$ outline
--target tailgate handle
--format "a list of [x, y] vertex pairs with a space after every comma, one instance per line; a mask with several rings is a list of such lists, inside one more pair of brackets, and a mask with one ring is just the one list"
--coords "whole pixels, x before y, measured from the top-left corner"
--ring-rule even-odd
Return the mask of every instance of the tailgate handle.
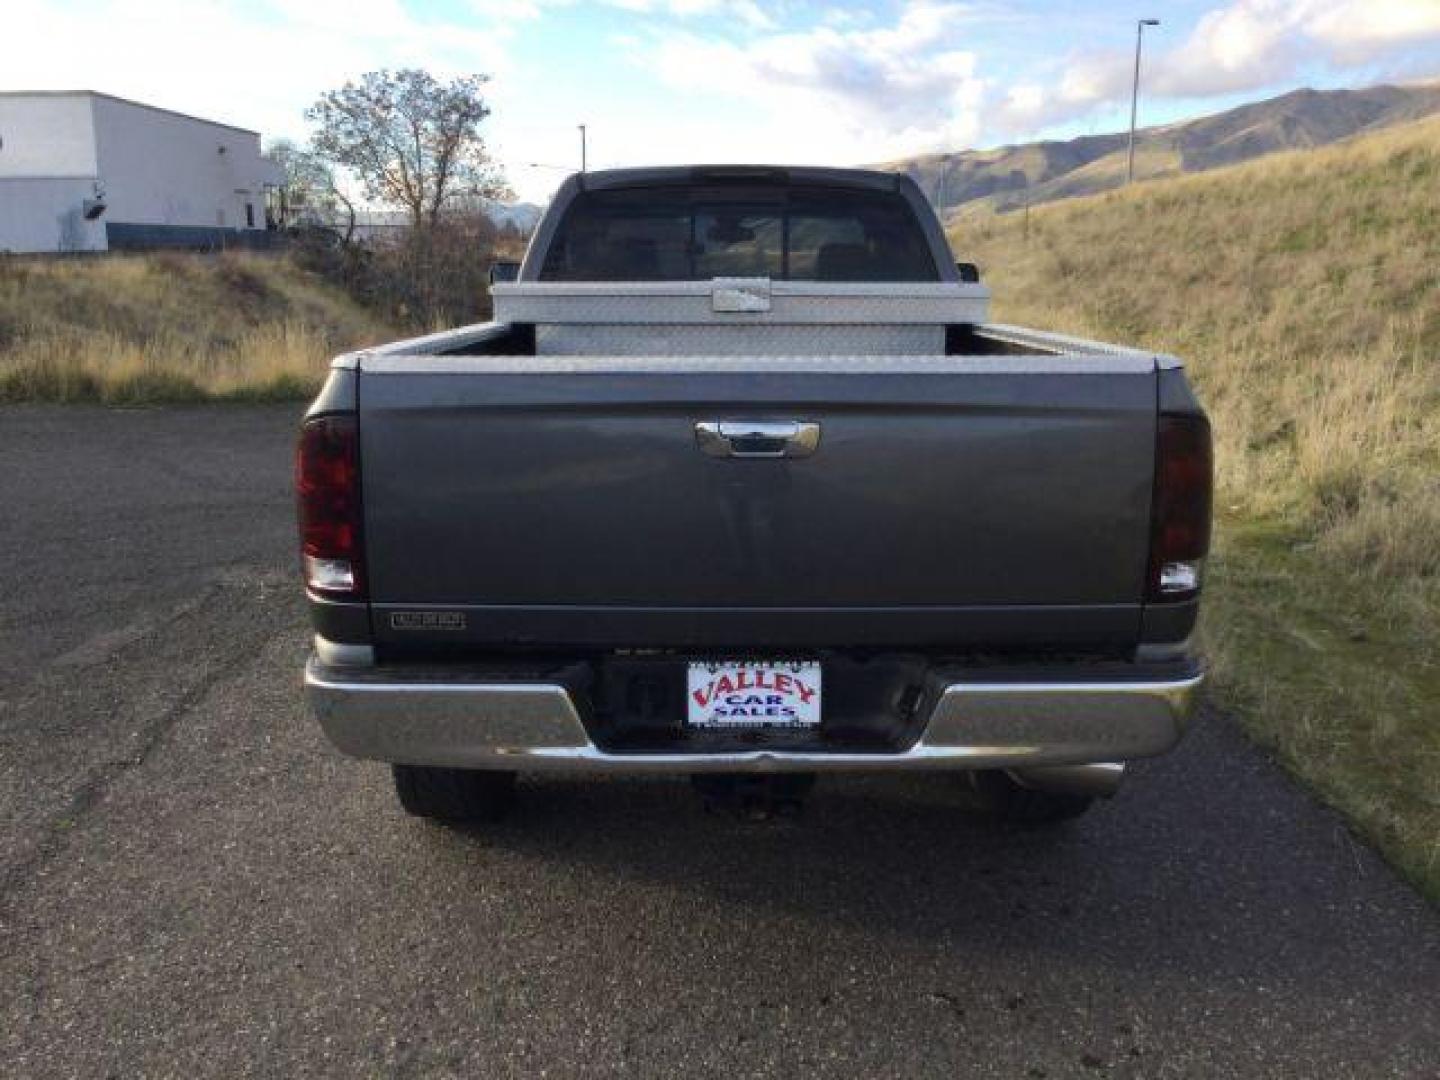
[[695, 429], [697, 443], [702, 452], [714, 457], [745, 458], [794, 458], [810, 456], [818, 446], [820, 435], [820, 424], [813, 422], [790, 421], [728, 420], [696, 422]]

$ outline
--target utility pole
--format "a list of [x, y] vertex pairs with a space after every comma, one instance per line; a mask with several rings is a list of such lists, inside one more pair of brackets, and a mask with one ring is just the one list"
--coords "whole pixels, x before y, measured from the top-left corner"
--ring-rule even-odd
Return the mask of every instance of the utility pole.
[[578, 129], [580, 134], [581, 152], [581, 173], [587, 172], [587, 124], [579, 124]]
[[1137, 36], [1132, 93], [1132, 106], [1128, 150], [1127, 173], [1127, 185], [1133, 182], [1134, 171], [1136, 126], [1138, 111], [1138, 97], [1141, 62], [1141, 53], [1144, 29], [1148, 26], [1157, 27], [1161, 24], [1158, 19], [1146, 18], [1137, 21]]

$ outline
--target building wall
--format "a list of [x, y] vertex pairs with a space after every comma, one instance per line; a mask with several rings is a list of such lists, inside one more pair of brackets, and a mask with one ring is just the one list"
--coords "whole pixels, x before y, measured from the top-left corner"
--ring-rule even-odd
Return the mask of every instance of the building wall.
[[107, 243], [103, 223], [83, 218], [83, 203], [95, 195], [96, 169], [91, 102], [86, 95], [0, 94], [0, 251], [27, 252], [105, 250]]
[[37, 94], [0, 94], [0, 178], [27, 177], [95, 177], [97, 169], [90, 97], [82, 95]]
[[93, 195], [94, 179], [87, 178], [0, 177], [0, 251], [24, 252], [94, 251], [107, 249], [107, 237], [103, 220], [85, 221], [81, 204]]
[[[236, 231], [259, 233], [265, 229], [265, 185], [281, 182], [278, 168], [261, 154], [257, 133], [90, 92], [66, 93], [0, 93], [0, 251], [106, 250], [108, 225], [134, 245], [218, 246], [230, 243]], [[84, 203], [102, 193], [105, 212], [95, 221], [84, 220]]]
[[273, 165], [261, 156], [258, 134], [98, 95], [93, 98], [98, 169], [108, 200], [107, 220], [117, 223], [234, 229], [264, 229], [264, 183], [273, 177]]

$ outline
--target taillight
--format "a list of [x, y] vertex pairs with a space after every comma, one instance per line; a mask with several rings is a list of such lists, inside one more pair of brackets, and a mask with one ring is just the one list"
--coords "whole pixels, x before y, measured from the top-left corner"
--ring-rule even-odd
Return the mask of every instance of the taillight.
[[1205, 417], [1196, 415], [1161, 415], [1158, 422], [1157, 454], [1147, 595], [1151, 602], [1174, 602], [1192, 599], [1199, 593], [1204, 560], [1208, 552], [1211, 528], [1213, 464], [1210, 427]]
[[358, 429], [354, 415], [327, 415], [308, 420], [302, 428], [296, 454], [296, 484], [303, 571], [307, 587], [317, 593], [348, 599], [363, 599], [365, 592], [363, 565]]

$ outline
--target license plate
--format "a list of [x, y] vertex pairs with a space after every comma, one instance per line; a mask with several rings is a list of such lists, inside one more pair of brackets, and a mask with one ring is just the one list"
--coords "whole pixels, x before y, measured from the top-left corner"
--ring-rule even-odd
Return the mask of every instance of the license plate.
[[691, 728], [708, 729], [764, 728], [809, 729], [819, 727], [821, 715], [821, 664], [817, 661], [736, 661], [693, 662], [688, 665], [687, 722]]

